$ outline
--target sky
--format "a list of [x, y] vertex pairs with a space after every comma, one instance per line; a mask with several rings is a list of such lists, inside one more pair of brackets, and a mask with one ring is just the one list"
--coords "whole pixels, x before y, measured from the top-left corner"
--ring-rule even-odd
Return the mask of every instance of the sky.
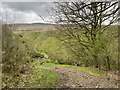
[[[20, 23], [53, 23], [55, 18], [54, 17], [55, 14], [53, 13], [52, 8], [53, 6], [54, 8], [53, 0], [50, 0], [50, 2], [43, 2], [43, 0], [39, 0], [40, 1], [39, 2], [35, 2], [35, 1], [39, 1], [38, 0], [17, 0], [20, 2], [15, 2], [15, 0], [9, 0], [9, 3], [8, 0], [4, 0], [4, 2], [2, 2], [2, 6], [0, 3], [1, 10], [0, 11], [1, 12], [0, 15], [0, 19], [6, 18], [5, 17], [6, 12], [7, 12], [9, 20], [9, 22]], [[74, 0], [72, 1], [76, 1], [78, 0]], [[64, 0], [60, 0], [62, 1]], [[44, 21], [43, 19], [44, 17]]]
[[[4, 17], [7, 12], [9, 16], [9, 18], [8, 16], [10, 22], [14, 21], [16, 23], [48, 23], [53, 21], [53, 15], [52, 8], [54, 4], [51, 2], [3, 2], [2, 5], [1, 12], [3, 13], [0, 15]], [[44, 21], [43, 19], [44, 17]]]
[[[54, 6], [53, 2], [57, 1], [62, 2], [68, 1], [68, 2], [72, 1], [76, 1], [76, 2], [80, 0], [1, 0], [2, 2], [2, 6], [0, 2], [0, 10], [1, 8], [0, 13], [1, 11], [0, 16], [0, 20], [4, 18], [6, 12], [7, 12], [9, 16], [8, 19], [9, 17], [9, 22], [13, 22], [14, 21], [16, 23], [55, 23], [53, 22], [54, 20], [52, 19], [55, 19], [54, 16], [52, 9], [53, 6], [54, 8]], [[44, 17], [44, 21], [43, 19]]]

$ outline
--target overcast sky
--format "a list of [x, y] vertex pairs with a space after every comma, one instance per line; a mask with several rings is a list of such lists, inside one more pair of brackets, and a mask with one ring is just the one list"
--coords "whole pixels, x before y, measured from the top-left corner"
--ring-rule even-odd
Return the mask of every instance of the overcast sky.
[[[54, 15], [52, 11], [52, 7], [54, 7], [54, 4], [51, 2], [5, 2], [6, 1], [8, 0], [4, 0], [4, 2], [3, 2], [2, 3], [2, 7], [0, 11], [0, 18], [1, 20], [3, 16], [4, 19], [5, 14], [4, 14], [6, 10], [8, 12], [9, 20], [10, 21], [14, 21], [16, 23], [47, 23], [51, 21], [55, 21], [52, 19], [54, 19]], [[34, 0], [30, 0], [28, 1], [32, 1]], [[76, 1], [78, 0], [74, 0], [72, 1]], [[44, 20], [42, 19], [43, 17], [44, 19]], [[20, 0], [22, 1], [24, 0]]]
[[[2, 16], [6, 16], [4, 14], [6, 10], [9, 14], [8, 13], [9, 17], [9, 21], [11, 18], [11, 22], [13, 19], [14, 16], [14, 22], [19, 23], [39, 23], [37, 22], [42, 23], [46, 23], [46, 21], [53, 21], [53, 18], [51, 17], [53, 13], [52, 11], [53, 3], [51, 2], [3, 2], [2, 4], [1, 13], [2, 11]], [[44, 20], [39, 16], [41, 16], [46, 20]]]

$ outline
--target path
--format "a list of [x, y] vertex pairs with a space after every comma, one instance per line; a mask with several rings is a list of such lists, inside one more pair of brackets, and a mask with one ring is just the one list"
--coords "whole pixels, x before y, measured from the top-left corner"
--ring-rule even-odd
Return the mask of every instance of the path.
[[90, 75], [82, 71], [73, 69], [72, 68], [58, 67], [54, 67], [50, 69], [54, 71], [58, 74], [59, 78], [60, 76], [61, 81], [58, 87], [61, 88], [117, 88], [117, 84], [114, 80], [110, 79], [109, 79], [106, 77], [99, 77]]

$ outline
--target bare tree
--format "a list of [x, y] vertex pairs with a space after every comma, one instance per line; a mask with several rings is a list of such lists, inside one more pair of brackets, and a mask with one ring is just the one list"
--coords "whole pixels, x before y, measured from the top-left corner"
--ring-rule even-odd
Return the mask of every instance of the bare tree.
[[[56, 5], [56, 9], [54, 9], [54, 10], [56, 14], [56, 23], [59, 24], [60, 27], [57, 28], [64, 33], [68, 40], [63, 39], [63, 40], [71, 45], [74, 43], [75, 43], [76, 47], [79, 47], [76, 50], [74, 49], [70, 46], [74, 52], [78, 52], [76, 53], [82, 57], [85, 57], [85, 54], [88, 55], [87, 51], [93, 52], [92, 53], [92, 57], [94, 61], [97, 68], [101, 66], [99, 66], [98, 57], [98, 51], [94, 49], [94, 47], [95, 43], [99, 40], [102, 35], [107, 29], [108, 27], [118, 21], [118, 17], [117, 15], [120, 8], [118, 5], [119, 1], [107, 2], [92, 2], [88, 0], [81, 0], [78, 2], [57, 2]], [[83, 54], [79, 49], [81, 48], [82, 52], [84, 50], [85, 53]], [[70, 39], [74, 39], [75, 40], [70, 40]]]

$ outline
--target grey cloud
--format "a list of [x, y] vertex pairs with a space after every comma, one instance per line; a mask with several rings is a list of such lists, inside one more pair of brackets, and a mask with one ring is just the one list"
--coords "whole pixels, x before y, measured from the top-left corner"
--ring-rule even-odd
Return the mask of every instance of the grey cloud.
[[79, 2], [79, 0], [43, 0], [45, 1], [41, 0], [5, 0], [1, 2], [71, 2], [76, 1], [74, 2]]
[[13, 10], [13, 11], [18, 12], [18, 11], [25, 12], [29, 13], [32, 12], [40, 15], [44, 18], [50, 15], [49, 14], [49, 13], [53, 13], [52, 10], [53, 3], [51, 2], [52, 3], [48, 2], [4, 2], [3, 5], [3, 7], [6, 7]]
[[32, 12], [30, 11], [34, 12], [38, 12], [38, 11], [43, 13], [47, 11], [45, 10], [50, 10], [52, 6], [52, 3], [48, 2], [50, 3], [46, 2], [5, 2], [4, 1], [3, 6], [6, 7], [10, 8], [16, 11], [19, 11]]
[[[18, 22], [28, 22], [26, 21], [30, 22], [34, 21], [33, 22], [41, 20], [42, 21], [38, 15], [38, 14], [42, 16], [43, 18], [48, 19], [49, 19], [50, 15], [48, 14], [50, 13], [52, 13], [51, 6], [52, 8], [53, 4], [52, 2], [3, 2], [2, 4], [3, 8], [7, 8], [12, 11], [12, 12], [16, 14], [17, 19], [15, 20]], [[49, 13], [48, 12], [49, 10]], [[32, 17], [29, 17], [30, 16]]]

